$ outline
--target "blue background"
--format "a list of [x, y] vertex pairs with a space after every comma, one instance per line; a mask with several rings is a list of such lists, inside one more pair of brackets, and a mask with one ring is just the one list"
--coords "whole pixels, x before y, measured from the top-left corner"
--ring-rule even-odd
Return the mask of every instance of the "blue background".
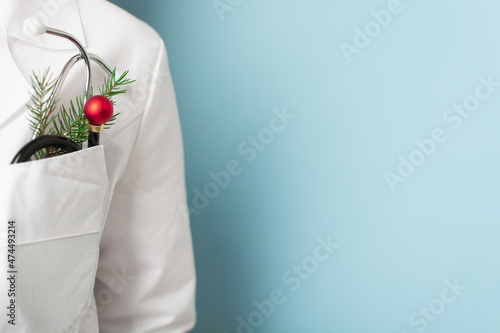
[[[218, 14], [211, 0], [116, 0], [112, 1], [152, 25], [166, 41], [184, 137], [189, 205], [194, 209], [195, 188], [201, 191], [212, 179], [209, 174], [225, 169], [228, 161], [237, 160], [242, 170], [203, 210], [190, 210], [198, 279], [196, 333], [238, 332], [238, 317], [257, 323], [250, 329], [239, 328], [239, 332], [284, 333], [494, 332], [500, 330], [500, 241], [500, 150], [500, 87], [478, 88], [482, 94], [489, 94], [458, 128], [443, 118], [455, 104], [471, 102], [482, 77], [500, 83], [500, 3], [494, 0], [464, 1], [401, 0], [400, 11], [377, 28], [372, 11], [386, 10], [392, 1], [274, 0], [221, 0], [233, 10]], [[296, 117], [249, 163], [237, 147], [269, 126], [275, 110], [285, 109]], [[355, 45], [356, 27], [365, 30], [367, 24], [373, 39], [348, 60], [341, 50], [342, 42]], [[399, 173], [400, 157], [421, 164], [391, 190], [384, 173]], [[256, 314], [255, 300], [266, 303], [274, 289], [282, 290], [286, 299], [268, 316]], [[341, 246], [315, 267], [311, 260], [320, 239], [330, 238]], [[292, 266], [305, 264], [312, 271], [296, 290], [283, 276]], [[428, 156], [420, 152], [415, 140], [426, 141], [437, 127], [447, 139], [436, 144]], [[462, 286], [455, 294], [448, 283]], [[428, 318], [419, 312], [431, 309]]]

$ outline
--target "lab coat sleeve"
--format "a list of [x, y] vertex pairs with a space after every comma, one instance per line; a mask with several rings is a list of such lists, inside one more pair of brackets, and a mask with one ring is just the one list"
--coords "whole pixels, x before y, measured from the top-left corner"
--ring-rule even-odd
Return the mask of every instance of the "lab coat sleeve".
[[[166, 51], [162, 41], [155, 66], [156, 79], [152, 80], [145, 103], [144, 112], [131, 126], [138, 126], [137, 136], [123, 173], [115, 188], [101, 242], [101, 251], [94, 293], [96, 301], [100, 333], [171, 333], [186, 332], [193, 327], [195, 320], [194, 298], [195, 294], [195, 272], [189, 221], [187, 213], [182, 139], [174, 92], [169, 70]], [[111, 140], [120, 140], [121, 134]]]

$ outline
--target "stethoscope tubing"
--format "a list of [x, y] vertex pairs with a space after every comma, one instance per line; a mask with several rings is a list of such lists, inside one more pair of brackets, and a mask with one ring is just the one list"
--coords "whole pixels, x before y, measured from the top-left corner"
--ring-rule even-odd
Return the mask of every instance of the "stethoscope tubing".
[[60, 148], [66, 152], [69, 153], [81, 150], [81, 148], [74, 142], [65, 137], [53, 135], [44, 135], [33, 140], [29, 142], [22, 148], [21, 148], [10, 164], [21, 163], [29, 161], [34, 154], [42, 149], [50, 147]]
[[77, 38], [70, 34], [60, 30], [47, 27], [46, 33], [67, 39], [73, 43], [78, 49], [82, 58], [83, 58], [87, 70], [86, 73], [86, 86], [85, 95], [86, 99], [91, 98], [92, 78], [92, 74], [89, 55], [83, 45], [79, 42]]
[[[84, 102], [91, 97], [92, 81], [92, 72], [90, 64], [90, 59], [89, 55], [82, 44], [78, 40], [77, 38], [70, 34], [60, 30], [47, 27], [44, 31], [48, 34], [64, 38], [72, 42], [78, 49], [80, 54], [72, 58], [67, 62], [62, 71], [59, 77], [54, 90], [48, 100], [54, 100], [58, 95], [61, 88], [62, 84], [65, 80], [69, 71], [80, 58], [84, 60], [86, 69], [86, 86], [84, 96]], [[31, 139], [35, 139], [38, 135], [39, 130], [40, 132], [41, 125], [39, 124], [36, 128]], [[41, 116], [47, 117], [51, 110], [49, 109]], [[97, 63], [103, 63], [102, 60]]]

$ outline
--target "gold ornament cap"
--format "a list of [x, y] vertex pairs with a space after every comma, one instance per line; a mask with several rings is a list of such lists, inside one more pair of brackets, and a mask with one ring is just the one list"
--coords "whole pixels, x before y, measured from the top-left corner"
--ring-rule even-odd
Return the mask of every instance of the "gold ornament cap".
[[88, 129], [92, 132], [98, 133], [102, 131], [104, 128], [104, 124], [98, 125], [93, 125], [89, 123], [88, 125]]

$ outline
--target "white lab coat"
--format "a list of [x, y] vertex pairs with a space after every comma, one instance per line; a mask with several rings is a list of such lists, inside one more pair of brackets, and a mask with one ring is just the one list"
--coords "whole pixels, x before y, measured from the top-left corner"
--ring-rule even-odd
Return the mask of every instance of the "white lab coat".
[[[195, 276], [191, 239], [186, 204], [182, 140], [174, 93], [164, 45], [161, 39], [150, 27], [107, 1], [99, 0], [0, 0], [0, 172], [0, 270], [7, 275], [7, 237], [8, 220], [16, 222], [15, 283], [15, 326], [8, 323], [10, 282], [3, 277], [0, 282], [0, 332], [56, 333], [61, 332], [96, 333], [149, 333], [186, 332], [194, 326], [195, 316], [194, 304]], [[102, 133], [100, 146], [53, 158], [19, 164], [9, 165], [15, 154], [31, 137], [25, 104], [29, 102], [29, 77], [32, 71], [42, 71], [49, 66], [54, 75], [58, 75], [64, 63], [78, 51], [69, 41], [50, 35], [28, 37], [23, 30], [25, 19], [35, 16], [49, 26], [69, 32], [85, 44], [89, 52], [97, 54], [120, 73], [128, 69], [137, 82], [128, 87], [128, 94], [117, 97], [116, 111], [121, 113], [115, 125]], [[84, 91], [84, 67], [79, 63], [70, 74], [61, 94], [62, 103]], [[101, 84], [104, 73], [94, 64], [94, 86]]]

